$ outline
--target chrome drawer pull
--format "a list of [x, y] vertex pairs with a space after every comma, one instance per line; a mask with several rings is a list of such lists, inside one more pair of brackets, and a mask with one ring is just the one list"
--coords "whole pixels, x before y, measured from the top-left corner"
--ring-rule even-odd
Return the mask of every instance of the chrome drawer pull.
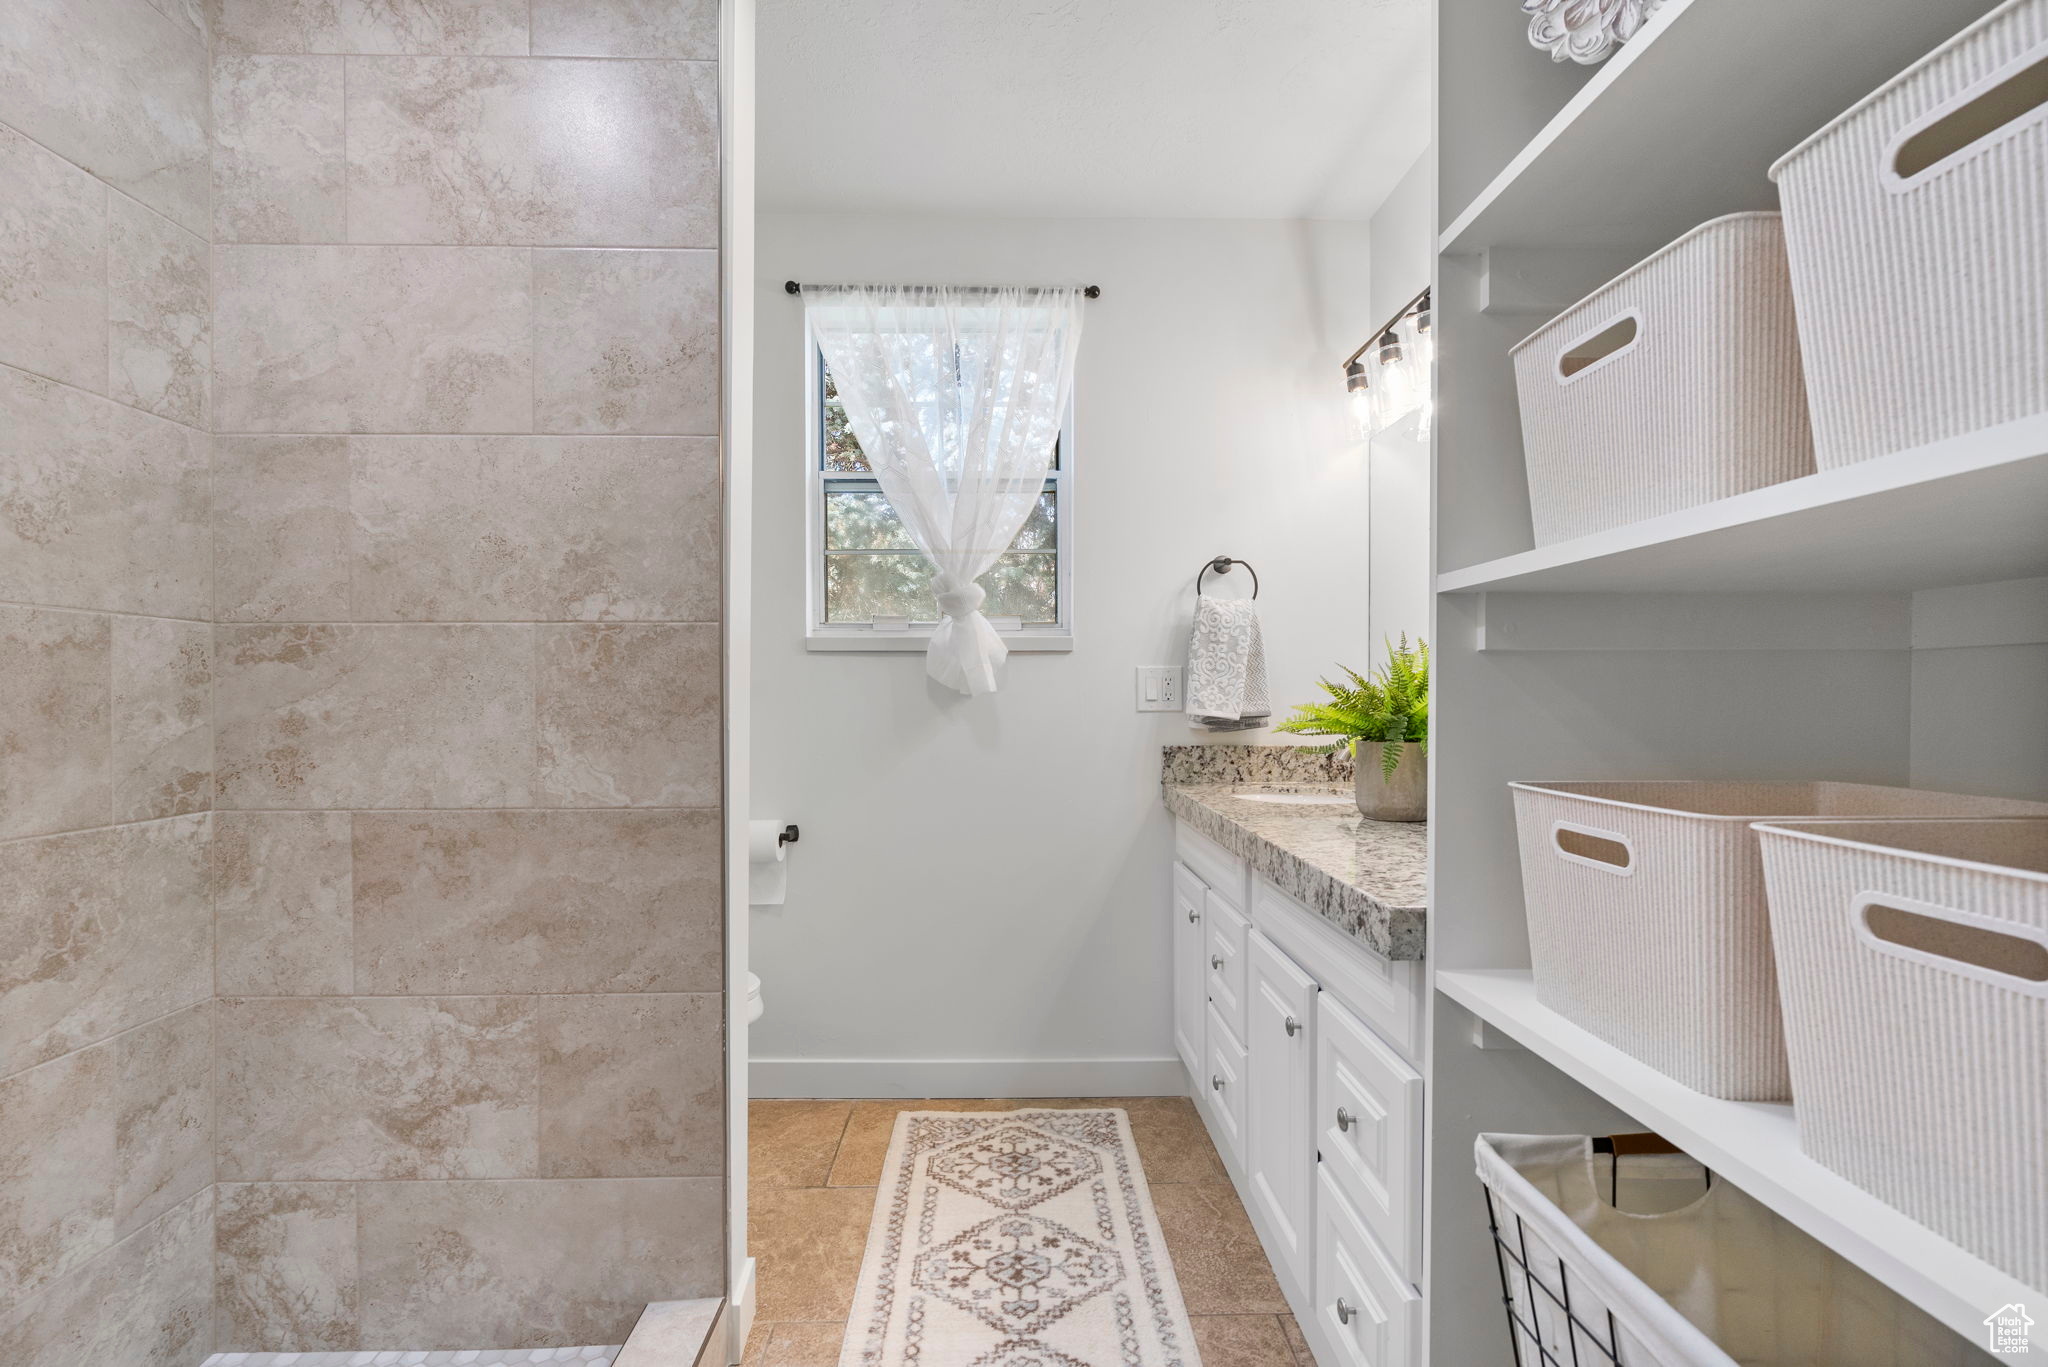
[[1286, 1033], [1289, 1037], [1295, 1036], [1302, 1028], [1300, 1022], [1294, 1017], [1290, 1015], [1285, 1018], [1284, 1026]]
[[1211, 969], [1219, 971], [1222, 969], [1225, 960], [1220, 956], [1212, 956], [1210, 960]]
[[1335, 1312], [1341, 1324], [1348, 1324], [1357, 1312], [1346, 1300], [1341, 1297], [1335, 1303]]
[[1336, 1119], [1340, 1132], [1347, 1132], [1356, 1121], [1356, 1118], [1343, 1107], [1338, 1107], [1336, 1114]]
[[1223, 1079], [1220, 1075], [1212, 1075], [1211, 1082], [1212, 1089], [1219, 1092], [1224, 1089], [1225, 1083]]

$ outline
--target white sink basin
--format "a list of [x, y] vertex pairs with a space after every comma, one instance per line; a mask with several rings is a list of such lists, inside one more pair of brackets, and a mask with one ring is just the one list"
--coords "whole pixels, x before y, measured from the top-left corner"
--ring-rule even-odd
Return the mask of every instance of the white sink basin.
[[1282, 805], [1325, 805], [1340, 806], [1353, 804], [1355, 800], [1352, 795], [1340, 793], [1286, 793], [1264, 792], [1240, 792], [1233, 795], [1241, 800]]

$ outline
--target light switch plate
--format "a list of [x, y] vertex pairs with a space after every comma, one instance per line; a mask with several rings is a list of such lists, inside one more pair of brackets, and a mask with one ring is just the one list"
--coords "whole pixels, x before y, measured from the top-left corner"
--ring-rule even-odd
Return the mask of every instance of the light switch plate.
[[1175, 666], [1139, 666], [1136, 671], [1136, 690], [1137, 710], [1141, 712], [1176, 712], [1182, 710], [1183, 700], [1182, 668]]

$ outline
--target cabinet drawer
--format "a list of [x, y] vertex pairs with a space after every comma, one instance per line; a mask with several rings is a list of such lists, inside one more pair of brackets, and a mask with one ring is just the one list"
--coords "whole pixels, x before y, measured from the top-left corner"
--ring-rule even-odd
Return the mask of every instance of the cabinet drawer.
[[1376, 1238], [1404, 1281], [1419, 1280], [1421, 1256], [1421, 1151], [1423, 1127], [1423, 1078], [1350, 1012], [1326, 995], [1319, 997], [1316, 1030], [1316, 1145], [1323, 1167]]
[[1316, 1203], [1315, 1299], [1312, 1342], [1330, 1355], [1318, 1357], [1325, 1367], [1412, 1367], [1417, 1340], [1421, 1297], [1393, 1268], [1326, 1171], [1320, 1171]]
[[1212, 890], [1205, 896], [1203, 918], [1206, 929], [1204, 957], [1209, 1002], [1239, 1040], [1245, 1037], [1246, 972], [1245, 967], [1246, 939], [1250, 924], [1242, 913]]
[[1244, 907], [1247, 894], [1248, 871], [1244, 862], [1220, 844], [1182, 821], [1176, 821], [1176, 857], [1210, 888], [1220, 893], [1237, 906]]
[[1213, 1123], [1212, 1128], [1227, 1161], [1233, 1170], [1241, 1168], [1244, 1149], [1245, 1120], [1247, 1112], [1247, 1053], [1233, 1033], [1211, 1006], [1208, 1012], [1205, 1035], [1206, 1059], [1199, 1083], [1206, 1092]]

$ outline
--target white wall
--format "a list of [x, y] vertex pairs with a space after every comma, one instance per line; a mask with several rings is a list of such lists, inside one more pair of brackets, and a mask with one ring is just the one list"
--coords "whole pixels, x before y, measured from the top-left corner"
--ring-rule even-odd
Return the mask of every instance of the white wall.
[[[786, 907], [753, 913], [752, 965], [763, 979], [767, 1013], [752, 1031], [754, 1095], [1115, 1094], [1177, 1085], [1169, 1031], [1166, 901], [1172, 826], [1159, 797], [1160, 745], [1191, 739], [1183, 717], [1134, 711], [1134, 666], [1183, 662], [1194, 575], [1206, 558], [1229, 553], [1257, 566], [1275, 707], [1309, 698], [1317, 674], [1367, 658], [1364, 448], [1346, 441], [1340, 362], [1371, 326], [1365, 226], [1219, 221], [901, 219], [763, 215], [759, 238], [753, 716], [754, 815], [800, 821]], [[1076, 649], [1069, 655], [1013, 655], [1001, 693], [970, 701], [928, 683], [921, 656], [805, 653], [802, 304], [781, 291], [784, 280], [1097, 283], [1077, 367], [1075, 475]]]
[[[1417, 439], [1410, 423], [1373, 439], [1370, 464], [1370, 580], [1369, 639], [1427, 638], [1431, 598], [1430, 507], [1430, 450], [1428, 441]], [[1365, 327], [1377, 327], [1431, 281], [1435, 255], [1435, 159], [1432, 149], [1417, 160], [1370, 221], [1372, 315]]]

